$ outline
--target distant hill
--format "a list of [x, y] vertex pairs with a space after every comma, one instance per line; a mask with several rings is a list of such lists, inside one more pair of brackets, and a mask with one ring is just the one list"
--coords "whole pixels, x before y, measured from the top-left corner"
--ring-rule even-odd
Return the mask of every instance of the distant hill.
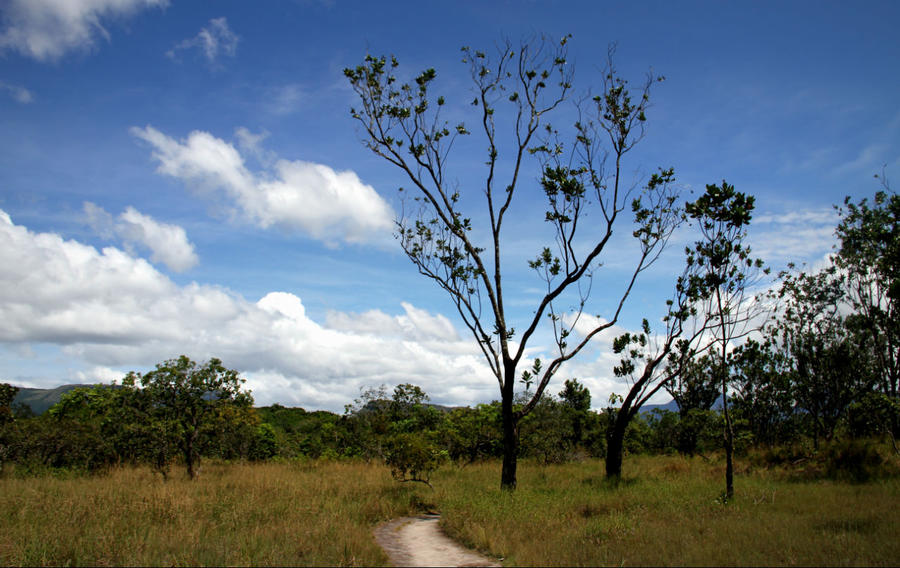
[[[12, 405], [25, 404], [37, 415], [42, 414], [59, 401], [63, 394], [80, 387], [91, 387], [97, 385], [85, 384], [69, 384], [50, 389], [44, 389], [20, 387]], [[665, 404], [652, 404], [644, 405], [641, 409], [641, 413], [649, 413], [656, 409], [678, 412], [678, 406], [674, 399]], [[443, 412], [448, 412], [457, 407], [426, 403], [427, 406], [434, 407]], [[722, 406], [720, 400], [716, 407]]]
[[13, 406], [21, 404], [29, 407], [34, 414], [38, 415], [42, 414], [59, 401], [62, 395], [77, 388], [96, 386], [87, 384], [69, 384], [50, 389], [44, 389], [21, 387], [13, 401]]
[[678, 405], [674, 399], [664, 404], [646, 404], [642, 406], [640, 412], [643, 413], [649, 413], [656, 409], [662, 410], [666, 410], [674, 412], [678, 412], [679, 408]]

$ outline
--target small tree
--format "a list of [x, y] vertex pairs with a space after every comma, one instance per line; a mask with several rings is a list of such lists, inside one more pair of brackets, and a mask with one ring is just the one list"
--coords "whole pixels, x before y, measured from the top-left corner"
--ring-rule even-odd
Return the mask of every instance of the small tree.
[[[519, 421], [536, 407], [551, 379], [565, 362], [577, 355], [597, 334], [615, 325], [636, 279], [657, 257], [678, 221], [671, 207], [675, 197], [669, 187], [675, 175], [670, 168], [653, 175], [641, 193], [628, 183], [624, 159], [643, 136], [652, 84], [662, 79], [650, 74], [635, 96], [615, 70], [610, 52], [602, 92], [580, 104], [569, 138], [548, 122], [571, 94], [573, 72], [567, 60], [567, 37], [554, 46], [544, 41], [522, 44], [517, 51], [508, 43], [501, 45], [494, 60], [481, 51], [463, 48], [463, 62], [468, 65], [476, 94], [470, 103], [487, 149], [485, 175], [479, 189], [484, 198], [481, 221], [468, 216], [463, 208], [473, 196], [463, 195], [448, 166], [454, 142], [472, 133], [462, 121], [452, 126], [440, 117], [446, 99], [428, 92], [437, 74], [431, 68], [405, 84], [394, 74], [399, 64], [395, 58], [367, 56], [362, 64], [344, 71], [361, 104], [350, 113], [361, 125], [365, 146], [400, 170], [413, 188], [416, 206], [397, 219], [397, 235], [405, 252], [421, 273], [445, 290], [477, 343], [500, 388], [503, 441], [502, 489], [515, 490]], [[539, 179], [547, 208], [535, 222], [547, 222], [554, 236], [529, 263], [545, 289], [531, 314], [517, 327], [508, 309], [503, 230], [523, 180]], [[588, 306], [592, 277], [616, 228], [627, 222], [623, 212], [630, 207], [637, 228], [632, 232], [637, 242], [633, 269], [616, 290], [606, 290], [605, 300], [612, 299], [611, 310], [576, 341], [572, 333]], [[527, 346], [543, 323], [556, 342], [548, 365], [533, 361], [525, 381], [536, 386], [519, 405], [515, 390]], [[497, 124], [510, 125], [511, 133], [503, 137]]]
[[564, 381], [564, 389], [558, 393], [564, 409], [571, 418], [573, 433], [572, 444], [581, 444], [583, 441], [585, 427], [589, 419], [589, 415], [591, 408], [591, 394], [588, 388], [580, 383], [576, 378]]
[[750, 248], [743, 243], [754, 206], [754, 197], [735, 191], [734, 187], [723, 180], [722, 185], [707, 185], [705, 194], [695, 201], [686, 205], [687, 214], [698, 221], [701, 237], [688, 252], [688, 263], [697, 265], [700, 271], [692, 276], [705, 291], [700, 312], [711, 323], [706, 327], [710, 332], [714, 349], [710, 354], [717, 360], [716, 369], [722, 397], [722, 413], [724, 421], [724, 444], [726, 456], [726, 499], [732, 498], [734, 493], [733, 477], [734, 429], [728, 401], [729, 378], [728, 355], [730, 343], [758, 329], [755, 319], [762, 314], [761, 304], [748, 297], [748, 290], [756, 284], [762, 273], [768, 273], [761, 260], [751, 258]]
[[225, 368], [219, 359], [211, 358], [203, 367], [183, 355], [176, 359], [168, 360], [157, 365], [155, 370], [142, 375], [138, 373], [129, 373], [122, 383], [128, 386], [140, 384], [148, 402], [147, 414], [161, 430], [174, 437], [184, 458], [188, 476], [192, 479], [196, 478], [198, 465], [206, 436], [210, 433], [208, 429], [215, 426], [222, 410], [227, 406], [251, 408], [253, 400], [248, 391], [241, 390], [244, 381], [236, 371]]
[[390, 422], [386, 445], [385, 463], [391, 468], [392, 476], [397, 480], [403, 482], [421, 482], [431, 487], [430, 476], [448, 457], [447, 452], [440, 449], [436, 443], [437, 429], [441, 418], [439, 410], [426, 404], [430, 398], [420, 387], [407, 383], [396, 386], [387, 410]]

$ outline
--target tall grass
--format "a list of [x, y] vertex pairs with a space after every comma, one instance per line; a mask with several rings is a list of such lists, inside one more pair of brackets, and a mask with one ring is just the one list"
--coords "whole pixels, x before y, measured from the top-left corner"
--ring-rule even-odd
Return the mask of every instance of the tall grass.
[[857, 485], [827, 481], [792, 482], [782, 475], [767, 471], [750, 471], [745, 465], [736, 480], [737, 498], [725, 504], [718, 497], [724, 487], [724, 465], [677, 457], [629, 457], [629, 476], [614, 488], [601, 477], [602, 468], [595, 462], [549, 467], [525, 463], [520, 466], [519, 489], [513, 494], [502, 494], [496, 486], [500, 474], [496, 465], [477, 466], [461, 470], [444, 469], [435, 479], [446, 532], [471, 546], [504, 559], [508, 565], [860, 565], [896, 565], [900, 552], [900, 479]]
[[615, 488], [602, 479], [602, 463], [594, 461], [555, 466], [520, 463], [518, 492], [510, 494], [499, 491], [499, 463], [443, 468], [432, 477], [434, 490], [419, 484], [397, 484], [384, 466], [335, 462], [206, 465], [199, 480], [192, 482], [176, 474], [167, 482], [145, 469], [117, 469], [106, 476], [59, 478], [0, 478], [0, 565], [382, 565], [388, 560], [373, 540], [372, 528], [381, 521], [434, 508], [441, 510], [444, 530], [467, 545], [504, 560], [505, 565], [895, 565], [900, 556], [900, 478], [858, 484], [840, 481], [792, 481], [789, 476], [738, 462], [737, 498], [724, 505], [717, 497], [723, 489], [723, 464], [687, 458], [633, 456], [628, 458], [627, 477]]
[[357, 464], [320, 462], [307, 464], [207, 465], [197, 482], [176, 476], [166, 482], [144, 469], [119, 469], [103, 477], [0, 479], [0, 565], [383, 565], [388, 559], [372, 539], [372, 526], [378, 522], [414, 512], [418, 498], [413, 489], [395, 484], [386, 468]]

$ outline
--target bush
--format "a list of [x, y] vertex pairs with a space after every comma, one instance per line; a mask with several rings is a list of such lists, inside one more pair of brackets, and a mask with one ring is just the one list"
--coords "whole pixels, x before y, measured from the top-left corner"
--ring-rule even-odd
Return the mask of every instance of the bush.
[[884, 477], [890, 474], [887, 460], [880, 453], [876, 445], [863, 440], [853, 439], [848, 439], [833, 442], [826, 447], [823, 453], [826, 475], [833, 479], [851, 481], [857, 483], [863, 483], [879, 477]]
[[858, 401], [848, 406], [848, 427], [850, 435], [856, 437], [863, 437], [876, 435], [891, 431], [900, 421], [900, 401], [878, 392], [869, 392]]
[[387, 441], [385, 462], [391, 469], [392, 476], [399, 481], [417, 481], [430, 486], [430, 476], [438, 467], [448, 459], [447, 452], [439, 450], [437, 446], [420, 433], [400, 433], [390, 437]]

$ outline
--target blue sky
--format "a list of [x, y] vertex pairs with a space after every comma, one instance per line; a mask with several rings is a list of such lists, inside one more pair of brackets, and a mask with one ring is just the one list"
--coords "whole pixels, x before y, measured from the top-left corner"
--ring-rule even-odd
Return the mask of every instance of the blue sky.
[[[685, 196], [723, 178], [756, 197], [758, 209], [749, 233], [755, 252], [777, 269], [789, 262], [820, 264], [833, 245], [834, 204], [871, 195], [878, 187], [875, 174], [900, 175], [900, 45], [895, 28], [900, 15], [898, 2], [392, 2], [193, 2], [177, 0], [10, 0], [0, 3], [0, 280], [0, 380], [33, 387], [112, 380], [184, 353], [199, 361], [215, 356], [245, 375], [257, 401], [340, 411], [364, 387], [413, 382], [442, 404], [472, 404], [498, 398], [497, 385], [443, 292], [419, 275], [390, 235], [402, 176], [364, 148], [349, 110], [355, 98], [341, 70], [360, 63], [366, 53], [395, 54], [408, 76], [430, 66], [439, 71], [435, 89], [447, 95], [449, 116], [465, 118], [470, 92], [459, 49], [463, 44], [489, 52], [499, 40], [573, 34], [569, 53], [578, 93], [595, 88], [609, 43], [617, 42], [616, 64], [621, 75], [638, 83], [650, 68], [667, 79], [653, 91], [646, 138], [628, 158], [635, 179], [672, 165]], [[540, 283], [524, 264], [540, 247], [542, 205], [525, 191], [507, 233], [508, 290], [518, 318], [529, 315]], [[692, 235], [678, 233], [670, 252], [640, 281], [616, 330], [636, 329], [642, 317], [658, 318], [680, 264], [680, 248]], [[599, 408], [611, 392], [625, 391], [613, 376], [608, 336], [562, 371], [550, 391], [573, 375], [590, 387]], [[483, 140], [475, 138], [450, 163], [474, 217], [478, 219]], [[592, 296], [591, 313], [605, 314], [631, 257], [628, 247], [619, 243], [608, 254]], [[539, 357], [549, 349], [548, 335], [538, 335], [528, 354]], [[524, 185], [536, 186], [533, 166]]]

